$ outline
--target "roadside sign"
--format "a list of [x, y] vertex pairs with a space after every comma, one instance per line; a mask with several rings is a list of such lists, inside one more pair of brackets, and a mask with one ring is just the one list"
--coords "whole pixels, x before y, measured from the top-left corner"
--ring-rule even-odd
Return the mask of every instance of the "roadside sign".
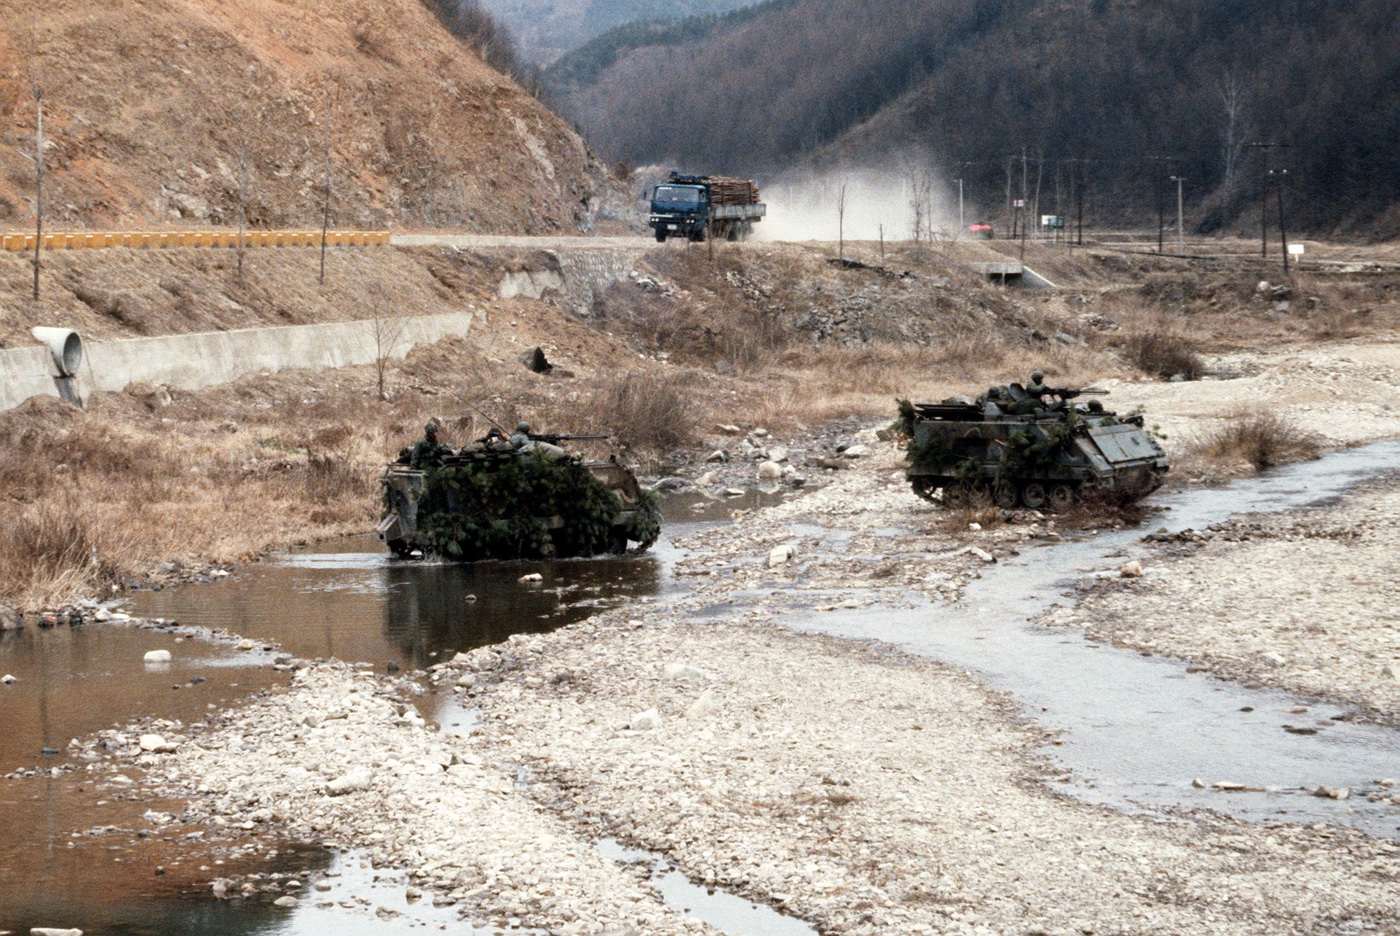
[[1023, 199], [1017, 199], [1013, 201], [1013, 208], [1026, 208], [1026, 201]]
[[1057, 230], [1065, 228], [1065, 219], [1063, 216], [1049, 215], [1041, 215], [1041, 227], [1047, 229], [1055, 229]]
[[1290, 244], [1288, 247], [1288, 253], [1293, 256], [1302, 256], [1305, 252], [1304, 244]]

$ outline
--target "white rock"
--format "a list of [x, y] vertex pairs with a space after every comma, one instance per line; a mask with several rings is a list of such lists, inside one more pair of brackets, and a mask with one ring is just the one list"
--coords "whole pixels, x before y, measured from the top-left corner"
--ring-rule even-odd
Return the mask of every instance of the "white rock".
[[672, 662], [665, 665], [664, 672], [666, 678], [678, 681], [703, 680], [707, 678], [707, 674], [699, 668], [689, 664]]
[[273, 903], [274, 906], [282, 908], [293, 908], [298, 906], [300, 902], [299, 899], [293, 896], [288, 895], [277, 898]]
[[742, 434], [742, 430], [739, 426], [731, 424], [718, 424], [716, 427], [719, 432], [730, 435], [738, 435]]
[[783, 544], [773, 548], [770, 552], [767, 559], [767, 567], [772, 568], [788, 563], [796, 556], [796, 548], [791, 544]]
[[715, 710], [716, 706], [711, 690], [705, 690], [687, 710], [684, 716], [688, 719], [695, 719], [702, 718], [710, 714]]
[[334, 779], [327, 784], [327, 793], [332, 796], [337, 796], [369, 789], [373, 783], [373, 774], [368, 768], [353, 771]]
[[856, 458], [865, 457], [871, 454], [871, 450], [868, 445], [862, 444], [848, 446], [841, 454], [844, 458]]
[[658, 729], [661, 723], [659, 712], [655, 707], [633, 716], [629, 723], [629, 728], [634, 731], [644, 731]]
[[12, 674], [7, 674], [0, 678], [0, 683], [7, 685], [14, 684], [17, 680]]
[[1143, 568], [1141, 564], [1138, 560], [1131, 560], [1122, 564], [1118, 570], [1121, 577], [1126, 578], [1134, 578], [1143, 576]]
[[789, 450], [781, 446], [771, 446], [768, 451], [770, 460], [774, 462], [783, 462], [788, 460], [789, 456]]
[[1200, 789], [1204, 789], [1207, 785], [1205, 781], [1198, 777], [1193, 779], [1191, 785], [1195, 788]]
[[251, 639], [243, 639], [236, 645], [236, 649], [243, 651], [249, 651], [254, 649], [256, 645]]
[[969, 547], [968, 552], [984, 562], [989, 563], [994, 563], [997, 561], [995, 556], [991, 553], [978, 547]]
[[518, 578], [518, 583], [538, 583], [543, 581], [543, 576], [539, 573], [529, 573]]
[[759, 478], [769, 480], [778, 479], [783, 476], [783, 469], [775, 460], [769, 460], [759, 464], [757, 473]]
[[1261, 655], [1260, 659], [1270, 666], [1274, 667], [1283, 666], [1286, 662], [1286, 658], [1282, 655], [1275, 652], [1268, 652]]
[[976, 522], [972, 522], [968, 524], [969, 531], [978, 532], [982, 530], [982, 525]]
[[728, 488], [723, 492], [727, 496], [744, 496], [747, 492], [742, 489], [734, 488]]
[[[1392, 679], [1400, 679], [1400, 667], [1389, 665], [1384, 665], [1381, 669], [1382, 676]], [[7, 680], [13, 677], [6, 677]]]
[[172, 659], [170, 651], [163, 649], [159, 649], [146, 652], [143, 659], [146, 664], [155, 664], [170, 663]]
[[710, 471], [701, 475], [695, 482], [698, 487], [707, 487], [716, 483], [717, 476], [715, 471]]
[[83, 936], [83, 930], [74, 928], [31, 927], [29, 933], [33, 936]]
[[706, 457], [705, 461], [708, 463], [723, 462], [727, 462], [729, 459], [728, 453], [722, 449], [720, 450], [715, 450]]
[[139, 745], [142, 751], [156, 753], [167, 753], [176, 751], [178, 747], [176, 743], [169, 742], [160, 735], [156, 734], [144, 734], [140, 736]]

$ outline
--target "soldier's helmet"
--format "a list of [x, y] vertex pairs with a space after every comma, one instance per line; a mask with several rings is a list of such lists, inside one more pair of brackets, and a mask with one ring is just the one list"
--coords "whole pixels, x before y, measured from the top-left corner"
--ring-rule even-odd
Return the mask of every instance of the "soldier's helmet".
[[440, 428], [439, 422], [435, 419], [431, 419], [425, 426], [425, 433], [428, 435], [436, 435]]
[[1033, 372], [1031, 376], [1031, 381], [1034, 383], [1039, 383], [1043, 381], [1044, 377], [1043, 371], [1036, 370], [1038, 371]]
[[517, 426], [516, 432], [528, 434], [531, 430], [530, 423], [522, 421]]
[[498, 427], [492, 427], [487, 434], [487, 438], [503, 438], [505, 433]]

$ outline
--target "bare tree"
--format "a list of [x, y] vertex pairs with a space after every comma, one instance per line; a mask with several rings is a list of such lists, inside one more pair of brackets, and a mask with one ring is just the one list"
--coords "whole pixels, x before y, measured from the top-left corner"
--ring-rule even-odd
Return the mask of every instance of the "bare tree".
[[1243, 81], [1233, 69], [1225, 72], [1220, 79], [1217, 89], [1223, 112], [1222, 151], [1224, 166], [1224, 186], [1226, 205], [1232, 200], [1235, 175], [1244, 149], [1247, 132], [1245, 125], [1245, 93]]
[[402, 342], [409, 320], [408, 316], [393, 316], [384, 314], [381, 310], [383, 296], [376, 297], [374, 316], [365, 322], [368, 340], [372, 343], [378, 395], [380, 400], [385, 401], [389, 399], [386, 386], [388, 363]]

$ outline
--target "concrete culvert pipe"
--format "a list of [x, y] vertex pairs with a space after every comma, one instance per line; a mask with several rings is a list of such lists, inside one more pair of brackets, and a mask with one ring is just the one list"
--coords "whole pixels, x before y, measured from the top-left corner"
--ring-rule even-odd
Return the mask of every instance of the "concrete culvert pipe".
[[36, 327], [31, 330], [32, 335], [50, 349], [53, 363], [58, 377], [77, 377], [82, 360], [83, 351], [81, 337], [75, 330], [56, 327]]

